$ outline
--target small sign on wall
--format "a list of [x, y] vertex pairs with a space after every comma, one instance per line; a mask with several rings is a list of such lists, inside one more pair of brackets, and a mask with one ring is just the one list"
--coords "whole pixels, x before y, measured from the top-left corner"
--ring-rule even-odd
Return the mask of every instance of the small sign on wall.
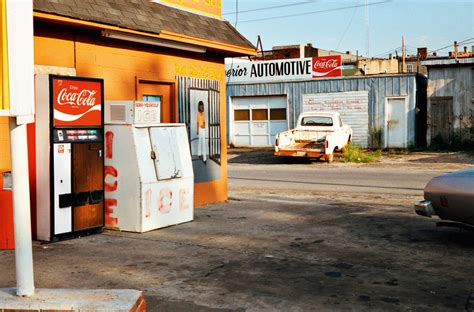
[[160, 123], [161, 119], [161, 102], [142, 102], [138, 101], [134, 103], [134, 124], [151, 124]]

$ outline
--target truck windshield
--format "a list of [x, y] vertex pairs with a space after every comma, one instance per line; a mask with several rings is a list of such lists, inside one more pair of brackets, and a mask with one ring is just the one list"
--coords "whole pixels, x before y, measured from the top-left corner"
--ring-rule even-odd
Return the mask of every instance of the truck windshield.
[[303, 126], [333, 126], [333, 121], [331, 117], [325, 117], [318, 116], [314, 117], [303, 117], [301, 124]]

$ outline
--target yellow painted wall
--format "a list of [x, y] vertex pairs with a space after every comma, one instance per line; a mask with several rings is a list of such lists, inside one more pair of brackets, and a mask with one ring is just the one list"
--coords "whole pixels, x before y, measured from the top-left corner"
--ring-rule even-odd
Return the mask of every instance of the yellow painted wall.
[[209, 15], [220, 17], [222, 16], [222, 5], [221, 0], [160, 0], [160, 2], [174, 6], [179, 8], [183, 8], [197, 12], [203, 13]]
[[[78, 30], [73, 28], [40, 22], [35, 22], [35, 65], [41, 65], [67, 67], [76, 67], [77, 76], [103, 78], [104, 83], [105, 100], [136, 100], [136, 80], [175, 82], [177, 75], [189, 76], [197, 78], [216, 79], [221, 81], [221, 120], [222, 156], [221, 179], [210, 183], [196, 183], [195, 188], [195, 205], [201, 205], [207, 203], [227, 200], [227, 168], [226, 133], [226, 106], [224, 64], [223, 56], [214, 54], [199, 54], [182, 51], [176, 51], [105, 39], [101, 37], [99, 31]], [[176, 97], [173, 105], [177, 106]]]
[[4, 170], [9, 170], [10, 168], [10, 162], [9, 139], [9, 132], [8, 117], [0, 117], [0, 172]]

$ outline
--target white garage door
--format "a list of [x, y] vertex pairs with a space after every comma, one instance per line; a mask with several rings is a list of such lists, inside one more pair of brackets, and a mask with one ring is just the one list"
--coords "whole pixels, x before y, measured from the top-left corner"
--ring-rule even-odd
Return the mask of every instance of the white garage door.
[[273, 146], [276, 134], [288, 129], [287, 96], [263, 96], [261, 97], [232, 97], [231, 101], [232, 105], [231, 114], [231, 125], [232, 129], [231, 134], [231, 143], [235, 146], [240, 147], [251, 146], [260, 147]]

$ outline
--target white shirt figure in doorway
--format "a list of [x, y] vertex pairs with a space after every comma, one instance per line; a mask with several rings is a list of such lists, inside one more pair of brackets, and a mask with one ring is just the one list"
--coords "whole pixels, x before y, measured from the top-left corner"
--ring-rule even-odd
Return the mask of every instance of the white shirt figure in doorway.
[[202, 159], [205, 164], [207, 162], [206, 147], [205, 140], [206, 142], [206, 125], [204, 109], [204, 103], [201, 101], [198, 102], [197, 123], [197, 130], [196, 130], [198, 137], [198, 156], [202, 156]]

